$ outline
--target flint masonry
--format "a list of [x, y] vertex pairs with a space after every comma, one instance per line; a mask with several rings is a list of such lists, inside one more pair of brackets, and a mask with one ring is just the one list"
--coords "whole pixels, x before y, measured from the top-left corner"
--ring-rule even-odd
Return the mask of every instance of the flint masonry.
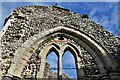
[[[111, 33], [107, 31], [99, 24], [95, 22], [83, 17], [82, 15], [72, 12], [69, 10], [61, 7], [55, 6], [26, 6], [15, 9], [8, 18], [6, 18], [4, 26], [0, 33], [0, 46], [1, 62], [0, 60], [1, 68], [1, 75], [2, 79], [18, 79], [16, 80], [23, 79], [31, 79], [52, 78], [56, 78], [60, 79], [64, 78], [62, 71], [62, 57], [64, 54], [66, 50], [67, 50], [71, 51], [75, 59], [75, 63], [77, 72], [77, 76], [78, 80], [119, 80], [120, 78], [120, 38], [115, 36]], [[55, 73], [59, 76], [53, 76], [46, 72], [50, 72], [50, 71], [46, 69], [46, 58], [50, 51], [54, 51], [58, 57], [58, 73]]]

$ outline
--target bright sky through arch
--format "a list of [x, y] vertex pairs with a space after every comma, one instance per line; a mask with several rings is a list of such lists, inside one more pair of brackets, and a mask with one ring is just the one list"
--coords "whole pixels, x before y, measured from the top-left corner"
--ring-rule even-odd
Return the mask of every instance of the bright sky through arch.
[[46, 62], [50, 63], [50, 68], [56, 68], [56, 70], [52, 70], [50, 71], [57, 72], [58, 64], [58, 58], [54, 51], [53, 51], [51, 52], [50, 52], [46, 59]]
[[[69, 74], [67, 75], [71, 78], [77, 78], [77, 74], [76, 69], [72, 69], [75, 68], [76, 68], [75, 61], [75, 60], [71, 52], [70, 51], [66, 51], [63, 56], [62, 61], [62, 66], [63, 70], [62, 68], [63, 73]], [[64, 68], [68, 68], [69, 69], [64, 69]]]

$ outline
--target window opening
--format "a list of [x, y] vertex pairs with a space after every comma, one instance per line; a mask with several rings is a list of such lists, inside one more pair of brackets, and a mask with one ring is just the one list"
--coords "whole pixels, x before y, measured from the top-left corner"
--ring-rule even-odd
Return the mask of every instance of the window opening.
[[44, 77], [47, 78], [58, 78], [58, 58], [54, 51], [51, 51], [47, 57], [46, 60], [45, 68], [44, 73]]
[[77, 79], [77, 75], [76, 68], [75, 61], [74, 57], [70, 51], [66, 51], [64, 55], [63, 54], [62, 63], [62, 71], [63, 75], [62, 73], [62, 78], [74, 78], [76, 80]]

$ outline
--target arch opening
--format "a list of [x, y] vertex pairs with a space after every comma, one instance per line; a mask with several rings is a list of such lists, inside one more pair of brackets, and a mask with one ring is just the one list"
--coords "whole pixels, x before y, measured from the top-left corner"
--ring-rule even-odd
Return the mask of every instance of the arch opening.
[[46, 60], [44, 72], [44, 78], [58, 78], [58, 56], [57, 56], [55, 51], [50, 51], [52, 52], [49, 52], [46, 58]]
[[[102, 69], [104, 67], [103, 63], [102, 65]], [[103, 71], [101, 72], [105, 73], [107, 72]], [[17, 73], [19, 71], [16, 70]], [[13, 72], [13, 76], [14, 74], [15, 72]], [[11, 71], [10, 73], [12, 73]], [[55, 35], [55, 34], [54, 33], [54, 35]], [[94, 48], [93, 47], [93, 49], [94, 49]], [[96, 49], [96, 48], [95, 47], [95, 49]], [[99, 49], [98, 48], [98, 50], [99, 50]], [[43, 51], [43, 53], [44, 53], [44, 52]], [[101, 53], [102, 55], [102, 52]], [[58, 57], [59, 57], [59, 56], [58, 55]], [[101, 56], [100, 57], [101, 59]], [[103, 56], [103, 58], [104, 58], [104, 57]], [[99, 60], [98, 59], [98, 61], [99, 61]], [[106, 61], [106, 60], [105, 59], [105, 61]], [[101, 61], [100, 60], [100, 62], [101, 62]], [[107, 62], [108, 62], [108, 61], [107, 60]], [[76, 65], [76, 67], [77, 67], [77, 66]], [[22, 68], [22, 67], [21, 66], [21, 68]], [[10, 71], [10, 70], [9, 69], [9, 71]], [[13, 71], [13, 70], [12, 69], [12, 71]], [[20, 74], [20, 71], [19, 72]], [[19, 74], [18, 75], [19, 77]]]
[[77, 79], [77, 71], [74, 57], [71, 51], [70, 50], [66, 50], [63, 56], [62, 61], [62, 74], [63, 72], [62, 77], [64, 78], [68, 78], [66, 77], [71, 78]]

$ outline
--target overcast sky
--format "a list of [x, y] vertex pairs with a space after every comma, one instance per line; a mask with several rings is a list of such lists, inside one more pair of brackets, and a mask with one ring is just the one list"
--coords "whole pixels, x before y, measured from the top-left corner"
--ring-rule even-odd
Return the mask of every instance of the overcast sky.
[[[89, 16], [91, 21], [92, 20], [93, 20], [100, 24], [108, 31], [113, 33], [114, 35], [119, 36], [120, 36], [120, 27], [118, 25], [118, 5], [117, 1], [119, 0], [109, 0], [110, 2], [13, 2], [15, 1], [11, 2], [4, 2], [7, 1], [9, 0], [3, 0], [5, 1], [1, 3], [0, 4], [0, 12], [1, 10], [0, 15], [1, 16], [0, 23], [0, 27], [1, 25], [0, 29], [2, 29], [5, 18], [7, 18], [13, 10], [21, 6], [32, 5], [44, 5], [48, 6], [52, 5], [56, 3], [59, 5], [57, 6], [61, 6], [65, 8], [70, 9], [70, 10], [79, 14], [86, 14], [86, 12]], [[53, 61], [55, 65], [56, 63], [56, 57], [54, 60], [53, 58], [51, 59], [55, 61]], [[72, 59], [68, 61], [73, 61], [74, 63], [74, 60]], [[68, 56], [64, 56], [66, 57], [70, 57], [70, 55]], [[99, 0], [99, 1], [103, 1], [103, 0]], [[54, 56], [52, 54], [52, 56], [50, 58]], [[67, 63], [69, 62], [65, 62], [63, 63]], [[104, 1], [108, 1], [106, 0], [104, 0]], [[111, 2], [113, 1], [114, 1], [116, 2]], [[20, 0], [16, 0], [18, 1]], [[56, 0], [58, 1], [60, 0]], [[88, 0], [90, 1], [92, 0]], [[74, 75], [73, 77], [75, 77]]]

